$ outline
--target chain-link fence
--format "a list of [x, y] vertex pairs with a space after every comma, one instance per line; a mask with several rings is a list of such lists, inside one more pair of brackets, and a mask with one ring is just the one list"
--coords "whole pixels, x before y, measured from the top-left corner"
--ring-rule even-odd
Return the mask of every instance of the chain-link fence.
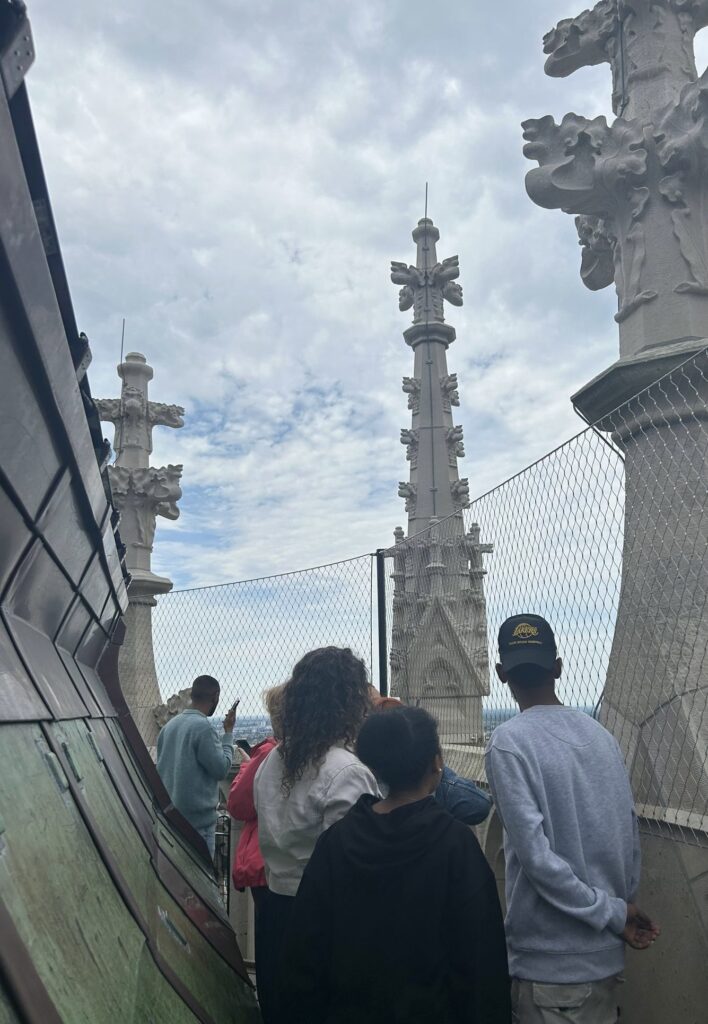
[[[168, 594], [159, 599], [153, 630], [157, 673], [163, 699], [184, 687], [199, 673], [213, 674], [223, 682], [223, 711], [238, 695], [242, 701], [238, 735], [252, 742], [268, 730], [260, 695], [266, 687], [286, 680], [295, 661], [310, 648], [327, 644], [349, 646], [366, 661], [375, 684], [436, 713], [449, 763], [472, 778], [483, 779], [483, 747], [492, 728], [516, 712], [509, 690], [495, 677], [496, 634], [506, 616], [529, 611], [546, 617], [554, 627], [564, 667], [558, 690], [563, 701], [597, 716], [618, 738], [626, 757], [639, 809], [646, 820], [679, 825], [689, 837], [708, 830], [708, 688], [706, 595], [708, 587], [708, 404], [708, 355], [702, 351], [554, 451], [451, 517], [408, 540], [400, 531], [393, 545], [381, 553], [283, 576]], [[387, 680], [379, 670], [378, 636], [385, 637]]]
[[388, 590], [388, 615], [392, 624], [392, 693], [434, 709], [443, 737], [454, 748], [463, 744], [483, 745], [494, 727], [517, 711], [511, 692], [496, 676], [496, 637], [501, 622], [509, 616], [527, 611], [544, 616], [553, 625], [565, 666], [558, 692], [565, 703], [593, 712], [598, 704], [607, 669], [620, 589], [624, 508], [623, 461], [618, 449], [590, 428], [473, 503], [467, 509], [409, 540], [400, 539], [387, 553], [392, 570]]
[[708, 829], [708, 619], [705, 612], [708, 583], [708, 353], [703, 350], [554, 451], [451, 517], [408, 540], [399, 535], [387, 554], [391, 570], [387, 596], [393, 692], [436, 713], [450, 764], [474, 778], [482, 773], [481, 747], [493, 728], [516, 711], [511, 694], [495, 673], [497, 631], [505, 617], [525, 612], [543, 615], [553, 625], [564, 667], [558, 690], [563, 701], [595, 715], [614, 733], [624, 751], [640, 813], [649, 821], [672, 823], [691, 836]]
[[270, 733], [262, 698], [265, 689], [286, 681], [296, 661], [310, 649], [327, 645], [348, 646], [370, 666], [372, 661], [372, 617], [376, 612], [371, 590], [374, 586], [372, 557], [366, 555], [350, 560], [271, 577], [209, 587], [171, 592], [160, 598], [153, 614], [153, 641], [158, 684], [164, 701], [184, 688], [200, 673], [217, 677], [222, 687], [219, 715], [240, 698], [237, 736], [252, 744]]

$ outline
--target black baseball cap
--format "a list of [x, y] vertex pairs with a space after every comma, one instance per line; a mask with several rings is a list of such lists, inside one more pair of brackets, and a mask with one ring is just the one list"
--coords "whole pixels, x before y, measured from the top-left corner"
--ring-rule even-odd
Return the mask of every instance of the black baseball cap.
[[539, 616], [531, 614], [523, 614], [510, 617], [501, 625], [498, 636], [499, 655], [502, 668], [507, 671], [526, 664], [534, 664], [551, 671], [557, 658], [557, 650], [555, 638], [552, 628], [546, 620]]

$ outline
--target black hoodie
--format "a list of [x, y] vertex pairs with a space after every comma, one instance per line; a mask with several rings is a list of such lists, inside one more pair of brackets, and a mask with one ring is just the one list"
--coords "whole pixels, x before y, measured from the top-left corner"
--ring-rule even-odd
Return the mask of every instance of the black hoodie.
[[320, 837], [298, 890], [287, 941], [281, 986], [288, 1024], [475, 1024], [508, 1024], [511, 1018], [508, 974], [503, 923], [494, 877], [473, 833], [429, 798], [380, 815], [372, 809], [377, 799], [365, 794], [347, 814]]

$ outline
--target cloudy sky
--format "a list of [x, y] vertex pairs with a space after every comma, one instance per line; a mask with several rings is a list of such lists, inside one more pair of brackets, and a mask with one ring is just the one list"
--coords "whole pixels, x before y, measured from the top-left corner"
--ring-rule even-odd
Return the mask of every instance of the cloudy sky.
[[467, 457], [463, 466], [475, 497], [580, 429], [568, 396], [617, 357], [614, 292], [590, 293], [579, 282], [579, 251], [571, 217], [535, 208], [525, 193], [520, 121], [549, 113], [609, 114], [610, 69], [586, 69], [563, 81], [544, 77], [541, 36], [561, 17], [579, 13], [573, 0], [508, 0], [503, 5], [460, 0], [435, 5], [421, 0], [173, 0], [73, 1], [30, 0], [37, 59], [29, 77], [30, 95], [79, 324], [93, 343], [91, 382], [96, 396], [117, 395], [121, 320], [126, 319], [125, 351], [142, 351], [156, 370], [150, 397], [186, 406], [186, 427], [155, 430], [155, 461], [184, 463], [182, 516], [175, 524], [160, 521], [153, 565], [181, 587], [265, 575], [355, 555], [389, 543], [393, 527], [405, 520], [396, 485], [408, 470], [398, 431], [409, 422], [399, 378], [412, 371], [412, 354], [400, 336], [411, 315], [399, 313], [388, 261], [415, 259], [410, 232], [423, 212], [424, 182], [430, 182], [429, 212], [441, 230], [440, 258], [459, 252], [465, 305], [447, 314], [459, 337], [449, 352], [450, 369], [459, 375]]

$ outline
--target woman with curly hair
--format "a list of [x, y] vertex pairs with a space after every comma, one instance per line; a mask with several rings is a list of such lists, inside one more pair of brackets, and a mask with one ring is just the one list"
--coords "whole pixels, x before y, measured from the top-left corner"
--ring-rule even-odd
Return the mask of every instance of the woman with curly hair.
[[255, 776], [254, 799], [259, 825], [259, 842], [264, 861], [268, 889], [260, 907], [260, 934], [258, 976], [258, 992], [264, 1024], [279, 1024], [283, 1014], [277, 1000], [283, 936], [300, 881], [319, 836], [346, 813], [363, 794], [379, 795], [373, 774], [352, 752], [356, 737], [371, 706], [365, 664], [347, 648], [326, 647], [308, 652], [297, 664], [284, 690], [281, 743], [264, 760]]

